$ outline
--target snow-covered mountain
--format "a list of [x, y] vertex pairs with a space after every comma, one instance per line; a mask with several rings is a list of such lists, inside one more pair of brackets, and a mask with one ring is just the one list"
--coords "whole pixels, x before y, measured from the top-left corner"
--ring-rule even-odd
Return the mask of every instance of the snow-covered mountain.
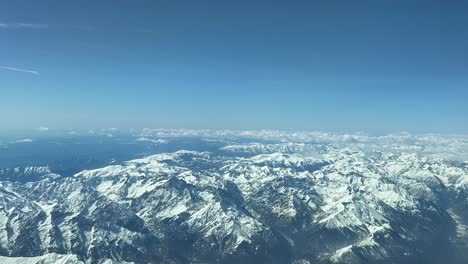
[[[225, 141], [221, 147], [204, 151], [183, 150], [161, 153], [101, 168], [82, 171], [71, 177], [62, 177], [45, 168], [17, 168], [0, 170], [0, 257], [1, 263], [297, 263], [466, 263], [468, 259], [468, 164], [465, 159], [467, 142], [465, 137], [393, 135], [382, 137], [318, 134], [288, 134], [272, 132], [256, 134], [204, 131], [193, 136]], [[166, 142], [190, 135], [190, 131], [147, 131], [137, 136], [149, 138], [143, 142]]]

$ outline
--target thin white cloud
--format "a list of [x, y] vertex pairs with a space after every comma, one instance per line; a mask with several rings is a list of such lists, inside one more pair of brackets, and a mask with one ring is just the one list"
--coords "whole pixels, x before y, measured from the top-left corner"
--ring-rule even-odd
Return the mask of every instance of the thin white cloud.
[[40, 75], [40, 73], [38, 71], [22, 69], [17, 68], [13, 67], [4, 66], [0, 66], [1, 69], [4, 69], [8, 70], [21, 72], [28, 73], [36, 75]]
[[45, 29], [49, 28], [49, 25], [47, 24], [33, 23], [0, 23], [0, 29]]
[[49, 131], [49, 128], [47, 127], [39, 127], [38, 130], [44, 132]]
[[14, 143], [18, 144], [27, 143], [31, 143], [34, 141], [31, 139], [24, 139], [22, 140], [18, 140], [10, 143], [16, 144]]
[[38, 29], [45, 29], [49, 28], [49, 25], [47, 24], [43, 24], [27, 23], [19, 23], [16, 25], [20, 28]]

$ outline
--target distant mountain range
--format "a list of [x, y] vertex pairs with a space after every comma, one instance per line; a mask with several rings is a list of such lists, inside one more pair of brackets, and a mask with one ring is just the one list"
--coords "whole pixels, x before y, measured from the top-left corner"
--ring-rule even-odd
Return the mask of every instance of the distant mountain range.
[[[179, 150], [160, 151], [147, 156], [94, 169], [85, 169], [73, 175], [61, 175], [50, 168], [34, 166], [0, 169], [0, 263], [286, 263], [468, 263], [468, 137], [435, 135], [414, 136], [406, 133], [376, 137], [364, 135], [343, 135], [323, 133], [263, 131], [145, 130], [131, 137], [139, 144], [162, 144], [185, 147]], [[187, 138], [197, 139], [196, 151], [181, 141]]]

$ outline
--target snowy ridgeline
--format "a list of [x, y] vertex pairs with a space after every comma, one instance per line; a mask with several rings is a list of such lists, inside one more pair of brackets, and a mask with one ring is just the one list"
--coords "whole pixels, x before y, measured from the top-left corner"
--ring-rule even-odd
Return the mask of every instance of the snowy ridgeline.
[[[269, 132], [243, 132], [236, 138], [234, 132], [204, 132], [147, 130], [137, 136], [139, 142], [163, 144], [176, 140], [178, 136], [204, 136], [209, 141], [218, 140], [226, 143], [214, 151], [180, 151], [158, 154], [94, 170], [85, 170], [71, 177], [60, 177], [46, 168], [7, 169], [1, 171], [0, 191], [0, 253], [0, 263], [240, 263], [418, 263], [465, 263], [468, 259], [468, 164], [464, 160], [467, 141], [464, 137], [423, 136], [419, 137], [403, 134], [378, 137], [320, 134], [285, 134]], [[254, 142], [245, 138], [258, 138]]]

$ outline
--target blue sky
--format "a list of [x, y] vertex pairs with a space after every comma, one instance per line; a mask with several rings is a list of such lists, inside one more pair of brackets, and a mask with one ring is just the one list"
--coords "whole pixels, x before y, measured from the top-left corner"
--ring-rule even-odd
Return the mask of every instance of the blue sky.
[[362, 1], [255, 1], [104, 0], [96, 1], [16, 0], [0, 1], [0, 129], [20, 129], [44, 126], [54, 128], [74, 128], [133, 127], [262, 129], [284, 129], [383, 132], [407, 131], [414, 132], [468, 133], [468, 28], [468, 1], [397, 1], [384, 0]]

